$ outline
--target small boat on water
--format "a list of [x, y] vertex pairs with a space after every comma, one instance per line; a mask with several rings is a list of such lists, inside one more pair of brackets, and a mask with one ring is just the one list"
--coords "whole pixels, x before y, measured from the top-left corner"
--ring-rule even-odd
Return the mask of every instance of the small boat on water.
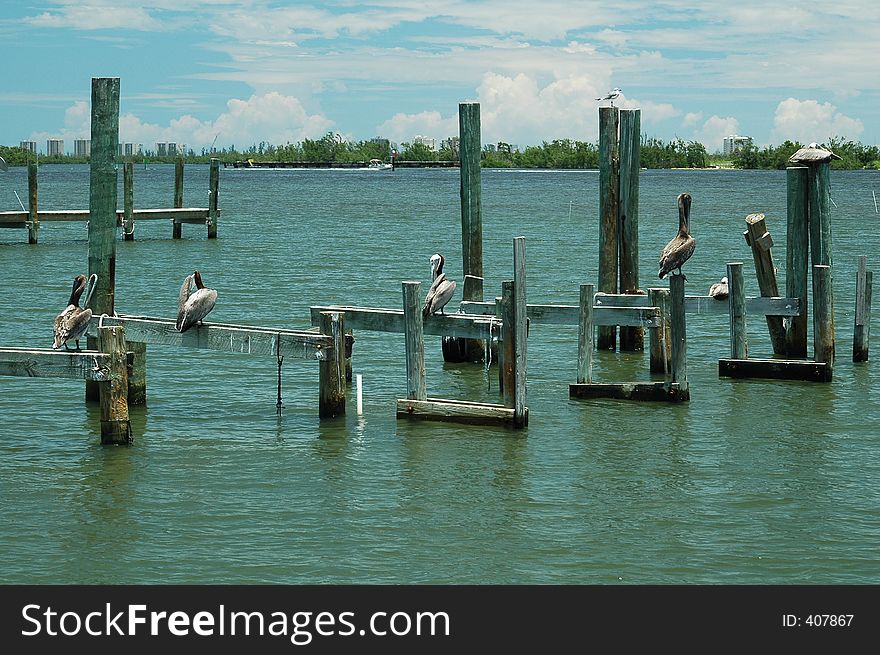
[[394, 166], [390, 163], [383, 162], [380, 160], [375, 158], [371, 159], [367, 167], [365, 167], [369, 170], [376, 170], [380, 171], [387, 170], [392, 170]]

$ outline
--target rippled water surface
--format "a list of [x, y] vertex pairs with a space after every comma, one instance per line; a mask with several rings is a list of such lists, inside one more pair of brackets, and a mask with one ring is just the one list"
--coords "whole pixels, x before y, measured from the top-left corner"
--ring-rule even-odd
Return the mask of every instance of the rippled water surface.
[[[864, 583], [880, 581], [880, 457], [877, 363], [851, 364], [856, 256], [866, 253], [875, 266], [880, 228], [871, 193], [880, 189], [877, 172], [833, 172], [834, 273], [838, 357], [833, 384], [718, 379], [716, 360], [729, 354], [728, 324], [724, 316], [688, 315], [691, 400], [683, 405], [568, 400], [568, 384], [575, 381], [577, 327], [532, 326], [528, 352], [529, 427], [523, 431], [396, 420], [395, 400], [406, 395], [403, 335], [357, 332], [353, 370], [363, 378], [364, 414], [357, 416], [352, 392], [346, 417], [325, 422], [317, 419], [317, 365], [303, 362], [284, 363], [284, 415], [276, 417], [276, 360], [152, 346], [148, 349], [148, 406], [131, 409], [135, 443], [131, 448], [99, 446], [98, 408], [83, 401], [83, 382], [0, 377], [0, 582], [20, 583]], [[449, 275], [462, 279], [457, 170], [333, 171], [221, 169], [219, 239], [207, 241], [205, 228], [186, 224], [176, 242], [166, 221], [139, 223], [135, 241], [117, 243], [117, 312], [172, 317], [181, 280], [196, 267], [220, 294], [212, 321], [283, 327], [308, 327], [311, 304], [400, 307], [402, 280], [430, 278], [428, 259], [435, 250], [447, 254]], [[528, 302], [576, 304], [579, 283], [596, 281], [598, 176], [595, 172], [483, 171], [485, 294], [491, 299], [512, 275], [513, 237], [526, 236]], [[641, 178], [640, 241], [642, 286], [655, 285], [657, 253], [677, 229], [676, 195], [690, 191], [697, 252], [686, 267], [688, 293], [704, 293], [732, 261], [744, 261], [748, 294], [758, 295], [751, 255], [742, 236], [747, 213], [766, 212], [781, 281], [785, 274], [785, 172], [644, 171]], [[87, 230], [82, 222], [43, 224], [39, 245], [28, 246], [25, 230], [0, 230], [0, 346], [50, 347], [53, 316], [65, 305], [72, 276], [87, 269]], [[496, 367], [443, 364], [437, 337], [426, 343], [429, 395], [498, 402]], [[41, 210], [88, 207], [88, 167], [43, 166], [39, 173]], [[174, 166], [151, 165], [135, 169], [135, 205], [144, 208], [172, 206]], [[597, 381], [648, 380], [646, 353], [597, 353], [593, 372]], [[26, 199], [26, 170], [17, 167], [0, 176], [0, 209], [19, 209], [13, 190]], [[185, 205], [207, 206], [208, 166], [186, 168]], [[750, 354], [767, 357], [771, 348], [763, 319], [748, 320]], [[876, 360], [880, 328], [870, 344]]]

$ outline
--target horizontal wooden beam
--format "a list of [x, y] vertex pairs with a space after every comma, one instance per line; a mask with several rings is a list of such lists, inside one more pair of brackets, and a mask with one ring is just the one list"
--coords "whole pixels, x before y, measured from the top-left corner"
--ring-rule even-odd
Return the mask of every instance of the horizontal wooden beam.
[[[609, 325], [655, 327], [659, 324], [659, 311], [656, 307], [644, 306], [619, 306], [615, 307], [607, 306], [594, 306], [593, 319], [593, 325]], [[579, 325], [579, 305], [543, 304], [527, 304], [527, 317], [536, 324]], [[460, 303], [460, 308], [468, 314], [479, 315], [495, 315], [495, 302], [464, 301]]]
[[0, 348], [0, 375], [26, 377], [79, 379], [100, 382], [109, 380], [110, 355], [96, 351], [84, 351], [78, 352], [61, 350], [22, 348]]
[[[207, 323], [194, 327], [183, 333], [177, 332], [174, 321], [150, 317], [124, 316], [104, 316], [103, 321], [104, 326], [123, 325], [127, 340], [141, 343], [178, 346], [215, 350], [238, 354], [283, 356], [295, 359], [314, 360], [332, 360], [334, 356], [332, 337], [313, 332], [224, 324]], [[102, 317], [93, 316], [89, 328], [89, 334], [95, 334]]]
[[570, 398], [581, 399], [596, 399], [601, 398], [643, 401], [681, 402], [690, 400], [689, 388], [682, 389], [680, 383], [654, 382], [629, 382], [625, 383], [591, 383], [569, 384]]
[[[208, 208], [160, 208], [156, 209], [133, 209], [133, 216], [134, 220], [172, 220], [178, 223], [203, 223], [207, 221], [208, 215]], [[86, 210], [42, 210], [37, 213], [38, 221], [88, 221], [90, 212]], [[1, 211], [0, 216], [0, 226], [7, 226], [24, 227], [30, 218], [28, 212], [12, 211]], [[117, 210], [117, 224], [122, 225], [125, 210]]]
[[719, 376], [734, 378], [752, 378], [828, 382], [832, 381], [832, 368], [828, 363], [805, 360], [759, 359], [727, 359], [719, 359]]
[[[799, 316], [799, 298], [771, 297], [759, 297], [746, 297], [746, 308], [747, 314], [760, 315]], [[687, 313], [706, 314], [729, 314], [729, 305], [727, 299], [718, 300], [710, 296], [698, 296], [690, 295], [685, 297], [685, 309]], [[597, 293], [594, 299], [594, 304], [597, 308], [605, 306], [622, 307], [641, 307], [648, 306], [648, 300], [646, 296], [641, 295], [609, 294]]]
[[[433, 398], [427, 400], [397, 399], [397, 417], [427, 420], [445, 421], [487, 425], [497, 424], [514, 425], [514, 409], [498, 404], [481, 403]], [[528, 423], [528, 411], [526, 408], [525, 423]]]
[[[423, 327], [423, 334], [478, 339], [489, 339], [500, 336], [502, 323], [500, 319], [491, 318], [484, 315], [448, 314], [435, 314], [424, 320]], [[403, 310], [379, 308], [372, 308], [335, 305], [331, 306], [314, 306], [310, 308], [312, 325], [317, 325], [319, 314], [324, 311], [345, 312], [345, 329], [404, 333], [404, 321]], [[494, 302], [492, 306], [494, 315]]]

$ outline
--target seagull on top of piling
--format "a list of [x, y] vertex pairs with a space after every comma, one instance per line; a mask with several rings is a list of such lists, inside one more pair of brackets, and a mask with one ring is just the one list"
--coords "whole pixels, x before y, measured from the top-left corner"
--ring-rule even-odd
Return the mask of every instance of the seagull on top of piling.
[[426, 295], [422, 314], [425, 319], [439, 310], [443, 315], [443, 309], [450, 300], [456, 288], [456, 282], [447, 278], [445, 274], [442, 270], [446, 259], [440, 253], [435, 253], [430, 259], [433, 281]]
[[613, 108], [613, 103], [616, 98], [621, 94], [621, 88], [616, 87], [609, 92], [603, 97], [596, 98], [597, 101], [609, 100], [611, 101], [611, 105]]
[[808, 164], [829, 162], [833, 159], [841, 160], [842, 158], [834, 153], [823, 145], [813, 142], [804, 147], [800, 148], [789, 158], [789, 162], [794, 163], [801, 163]]
[[[53, 349], [59, 349], [63, 344], [66, 350], [71, 350], [67, 344], [71, 341], [75, 343], [77, 352], [81, 350], [79, 342], [86, 332], [92, 315], [92, 309], [88, 307], [95, 289], [97, 281], [97, 274], [92, 274], [88, 279], [82, 274], [75, 276], [67, 307], [54, 318], [54, 336]], [[80, 297], [88, 287], [88, 292], [82, 309], [79, 305]]]
[[[217, 298], [217, 290], [205, 287], [203, 283], [200, 272], [197, 270], [192, 274], [186, 277], [180, 290], [178, 302], [178, 314], [175, 328], [180, 332], [185, 332], [194, 325], [203, 321], [204, 317], [213, 309]], [[191, 294], [191, 287], [194, 282], [196, 288], [195, 292]]]
[[692, 197], [689, 193], [681, 193], [678, 197], [679, 221], [679, 232], [664, 248], [661, 254], [659, 262], [660, 266], [659, 276], [662, 280], [670, 273], [677, 269], [677, 274], [682, 275], [681, 267], [692, 255], [695, 249], [696, 241], [689, 233], [689, 216]]
[[721, 281], [712, 285], [709, 290], [708, 295], [717, 300], [722, 300], [727, 299], [729, 295], [728, 278], [726, 277], [722, 277]]

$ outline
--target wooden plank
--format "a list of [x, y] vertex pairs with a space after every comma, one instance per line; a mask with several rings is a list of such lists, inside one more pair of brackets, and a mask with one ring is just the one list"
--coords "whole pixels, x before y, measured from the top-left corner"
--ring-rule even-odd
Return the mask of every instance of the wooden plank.
[[831, 367], [825, 363], [805, 360], [759, 359], [719, 359], [719, 377], [791, 380], [826, 382], [831, 382]]
[[813, 309], [814, 359], [818, 362], [826, 362], [832, 369], [835, 357], [835, 331], [833, 305], [833, 297], [831, 267], [827, 265], [814, 265], [812, 277], [813, 295], [814, 304]]
[[101, 427], [101, 443], [105, 445], [130, 445], [132, 442], [128, 408], [127, 352], [123, 327], [117, 326], [106, 326], [99, 328], [98, 342], [100, 350], [109, 356], [110, 380], [99, 383]]
[[502, 321], [501, 345], [500, 352], [502, 353], [500, 366], [501, 370], [501, 387], [504, 405], [510, 409], [514, 409], [515, 369], [515, 339], [514, 324], [515, 320], [514, 309], [514, 281], [502, 281], [501, 317]]
[[729, 291], [728, 299], [730, 320], [730, 356], [734, 359], [748, 359], [748, 345], [746, 327], [746, 308], [744, 286], [743, 264], [739, 262], [732, 262], [727, 264], [727, 272]]
[[[397, 418], [404, 418], [443, 421], [482, 425], [514, 425], [514, 409], [497, 404], [484, 404], [432, 398], [425, 400], [403, 399], [397, 399]], [[528, 415], [526, 410], [525, 420], [527, 424]]]
[[423, 328], [423, 319], [420, 302], [420, 283], [416, 281], [404, 281], [402, 285], [404, 314], [404, 322], [407, 392], [407, 398], [417, 400], [426, 400], [427, 396]]
[[[398, 333], [404, 333], [404, 321], [403, 310], [380, 308], [372, 308], [337, 305], [315, 306], [310, 308], [312, 326], [317, 324], [317, 316], [323, 311], [340, 311], [346, 313], [346, 323], [349, 329]], [[492, 337], [492, 327], [497, 330], [499, 320], [482, 315], [453, 314], [435, 314], [424, 320], [424, 335], [432, 335], [488, 339]], [[489, 303], [493, 308], [494, 315], [494, 303]]]
[[[619, 144], [618, 139], [619, 109], [614, 107], [599, 107], [599, 237], [598, 287], [601, 292], [614, 293], [618, 292], [619, 220]], [[599, 326], [596, 347], [602, 350], [614, 350], [616, 346], [616, 326], [599, 324], [597, 316], [593, 318]]]
[[625, 383], [608, 383], [574, 384], [569, 385], [570, 398], [579, 399], [597, 399], [601, 398], [622, 400], [672, 402], [681, 402], [689, 400], [689, 388], [676, 383], [658, 382], [627, 382]]
[[[640, 150], [641, 138], [639, 109], [621, 109], [619, 115], [620, 122], [619, 129], [619, 288], [621, 293], [635, 294], [639, 289], [639, 241], [638, 237], [640, 160]], [[620, 350], [627, 352], [643, 351], [644, 347], [644, 327], [640, 326], [620, 328]]]
[[867, 278], [867, 255], [862, 255], [857, 258], [857, 271], [856, 282], [855, 305], [855, 325], [860, 326], [865, 325], [865, 297]]
[[6, 376], [77, 379], [98, 382], [109, 380], [109, 372], [110, 360], [108, 355], [97, 351], [68, 352], [63, 350], [20, 348], [0, 348], [0, 375]]
[[660, 373], [667, 375], [671, 367], [671, 341], [669, 311], [669, 288], [648, 288], [648, 301], [651, 306], [657, 307], [659, 314], [658, 321], [659, 325], [651, 330], [649, 334], [649, 363], [651, 373]]
[[[798, 299], [790, 297], [754, 297], [746, 296], [746, 309], [749, 314], [762, 315], [797, 316], [799, 311]], [[729, 312], [729, 304], [706, 295], [702, 296], [686, 295], [685, 300], [685, 309], [687, 313], [706, 314], [725, 314]], [[597, 307], [607, 306], [622, 307], [636, 307], [649, 306], [650, 302], [646, 296], [640, 295], [605, 294], [597, 293], [594, 301]]]
[[[747, 229], [745, 233], [746, 240], [752, 251], [757, 279], [762, 297], [776, 297], [780, 296], [776, 275], [776, 270], [771, 253], [772, 239], [767, 229], [765, 215], [761, 213], [752, 213], [745, 218]], [[774, 354], [785, 354], [785, 329], [783, 325], [783, 319], [778, 316], [768, 315], [764, 317], [768, 327]]]
[[[594, 325], [613, 325], [655, 327], [659, 320], [659, 312], [656, 307], [615, 307], [594, 305], [594, 314], [593, 319]], [[580, 305], [542, 304], [527, 304], [527, 316], [531, 322], [543, 324], [560, 325], [578, 325], [580, 316]], [[494, 303], [488, 302], [462, 302], [460, 308], [465, 311], [467, 315], [494, 315]]]
[[322, 335], [331, 340], [331, 350], [340, 356], [319, 361], [319, 418], [333, 418], [345, 414], [346, 399], [345, 394], [345, 374], [344, 319], [342, 314], [338, 312], [325, 312], [321, 314], [319, 328]]
[[866, 271], [865, 287], [863, 296], [862, 315], [862, 324], [857, 324], [854, 330], [853, 353], [853, 362], [859, 362], [868, 361], [869, 355], [870, 331], [871, 306], [872, 294], [872, 279], [873, 275], [872, 271]]
[[786, 279], [786, 295], [799, 301], [800, 313], [791, 320], [785, 336], [785, 355], [789, 357], [807, 357], [808, 278], [809, 254], [808, 205], [809, 186], [808, 169], [804, 167], [791, 167], [786, 170], [787, 192]]
[[577, 383], [592, 383], [593, 324], [593, 307], [594, 285], [590, 284], [582, 284], [580, 288], [580, 311], [578, 340]]
[[[121, 316], [103, 318], [104, 325], [122, 325], [131, 340], [149, 344], [166, 345], [207, 349], [237, 354], [282, 356], [294, 359], [317, 360], [329, 360], [335, 357], [332, 338], [313, 332], [245, 326], [234, 326], [206, 323], [181, 333], [176, 330], [175, 321], [148, 317]], [[102, 317], [93, 316], [89, 328], [90, 333], [95, 333]]]

